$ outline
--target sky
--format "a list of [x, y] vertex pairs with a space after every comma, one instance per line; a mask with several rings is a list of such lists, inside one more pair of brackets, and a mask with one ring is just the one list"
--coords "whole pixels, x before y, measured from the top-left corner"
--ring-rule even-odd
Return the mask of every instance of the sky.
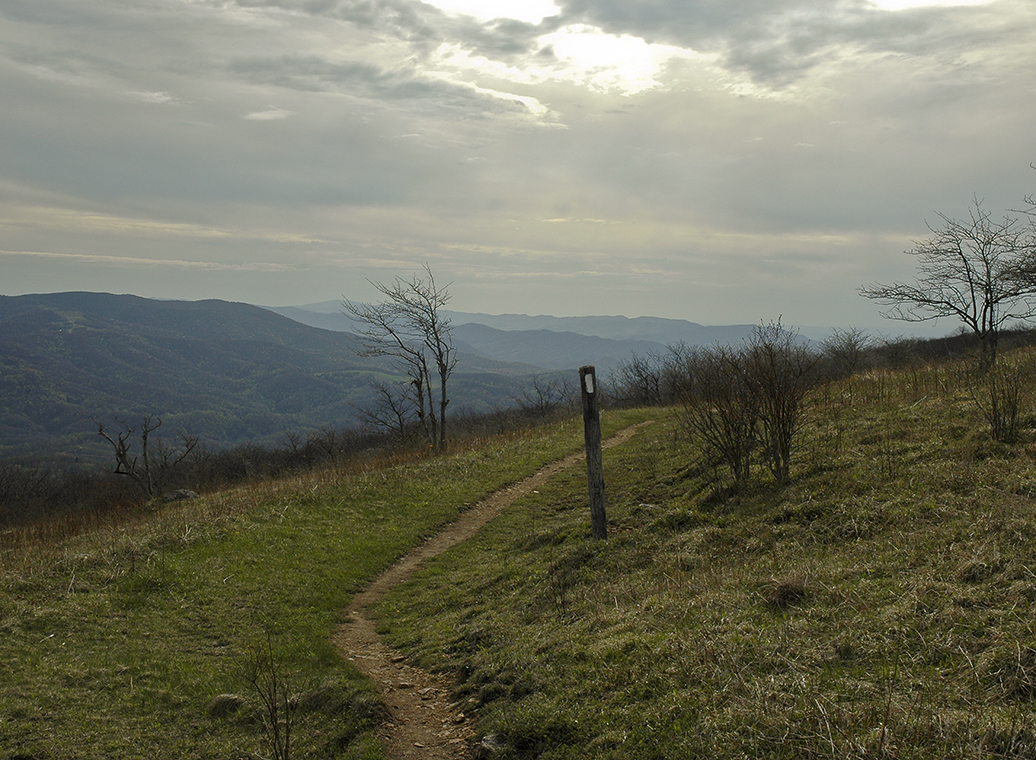
[[0, 295], [86, 290], [192, 300], [210, 297], [279, 307], [339, 299], [375, 300], [374, 282], [410, 277], [425, 264], [453, 296], [449, 308], [468, 312], [669, 317], [710, 324], [782, 321], [787, 325], [884, 328], [879, 306], [857, 295], [860, 285], [913, 279], [915, 260], [905, 254], [943, 214], [962, 218], [975, 198], [997, 216], [1022, 207], [1036, 185], [1036, 2], [1029, 0], [415, 0], [0, 0]]

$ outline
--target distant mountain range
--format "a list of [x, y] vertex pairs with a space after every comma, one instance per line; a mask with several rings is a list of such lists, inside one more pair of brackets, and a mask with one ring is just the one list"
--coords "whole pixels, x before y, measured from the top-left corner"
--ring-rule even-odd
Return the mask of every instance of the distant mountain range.
[[[734, 343], [750, 335], [753, 325], [705, 326], [691, 321], [648, 317], [629, 318], [622, 316], [561, 317], [508, 314], [498, 315], [445, 311], [455, 327], [453, 333], [459, 349], [491, 359], [528, 364], [551, 369], [575, 369], [586, 364], [594, 364], [600, 374], [605, 375], [634, 354], [661, 353], [670, 345], [679, 343], [694, 346]], [[308, 325], [335, 331], [353, 332], [360, 328], [342, 310], [341, 301], [328, 301], [293, 307], [265, 307], [277, 313]]]
[[[358, 410], [372, 402], [371, 379], [400, 379], [389, 360], [362, 357], [355, 324], [342, 314], [339, 301], [275, 309], [222, 301], [160, 301], [128, 295], [79, 292], [0, 297], [0, 456], [34, 462], [106, 461], [111, 452], [97, 434], [98, 422], [116, 428], [118, 419], [137, 426], [144, 415], [158, 415], [164, 422], [159, 434], [172, 440], [179, 431], [196, 436], [209, 448], [223, 448], [248, 442], [271, 446], [283, 442], [287, 431], [304, 433], [325, 426], [343, 427], [359, 424]], [[532, 375], [572, 372], [584, 364], [595, 364], [601, 378], [632, 355], [664, 351], [667, 344], [682, 342], [693, 345], [735, 341], [750, 333], [751, 326], [708, 327], [680, 320], [614, 317], [562, 317], [449, 313], [460, 358], [452, 380], [451, 409], [455, 414], [510, 406]]]
[[[305, 432], [325, 425], [346, 426], [358, 423], [356, 407], [370, 401], [370, 380], [395, 377], [389, 361], [358, 356], [359, 342], [353, 335], [314, 328], [255, 306], [221, 301], [158, 301], [131, 296], [94, 293], [60, 293], [0, 298], [0, 456], [55, 463], [104, 459], [110, 454], [97, 435], [98, 422], [117, 428], [118, 418], [136, 426], [145, 414], [156, 414], [164, 421], [159, 434], [171, 440], [180, 431], [199, 436], [204, 446], [219, 448], [249, 442], [269, 445], [282, 442], [286, 431]], [[510, 403], [520, 391], [521, 378], [539, 370], [463, 354], [453, 380], [454, 410], [485, 410]]]

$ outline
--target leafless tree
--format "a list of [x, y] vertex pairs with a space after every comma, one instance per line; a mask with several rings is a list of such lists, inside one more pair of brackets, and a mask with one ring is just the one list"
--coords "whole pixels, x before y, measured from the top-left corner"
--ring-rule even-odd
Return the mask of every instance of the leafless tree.
[[561, 378], [555, 377], [547, 377], [536, 375], [529, 379], [522, 387], [520, 395], [515, 397], [515, 401], [523, 411], [536, 417], [546, 418], [559, 409], [571, 404], [575, 396], [575, 390]]
[[979, 339], [983, 366], [990, 367], [995, 363], [999, 333], [1006, 322], [1031, 318], [1036, 312], [1036, 238], [1032, 226], [1021, 225], [1017, 218], [1006, 215], [995, 221], [976, 198], [966, 220], [959, 220], [940, 214], [943, 223], [937, 227], [928, 226], [933, 235], [906, 252], [918, 258], [919, 275], [916, 284], [871, 285], [860, 289], [861, 295], [889, 306], [882, 316], [894, 319], [916, 322], [946, 317], [956, 318]]
[[136, 430], [120, 420], [123, 430], [112, 436], [103, 423], [98, 423], [98, 434], [112, 445], [116, 463], [113, 473], [127, 477], [138, 485], [149, 499], [162, 496], [162, 486], [173, 471], [198, 446], [198, 438], [180, 434], [180, 446], [172, 448], [159, 438], [152, 438], [152, 434], [163, 424], [161, 418], [151, 415], [143, 416], [139, 437], [140, 454], [134, 454], [131, 447]]
[[[441, 446], [446, 445], [446, 413], [449, 400], [447, 385], [457, 361], [449, 319], [442, 314], [442, 310], [450, 300], [449, 285], [440, 287], [436, 284], [429, 266], [424, 264], [424, 276], [416, 274], [409, 279], [397, 278], [390, 284], [369, 281], [387, 300], [374, 305], [343, 300], [344, 311], [365, 325], [359, 334], [364, 343], [364, 355], [396, 357], [408, 377], [418, 403], [418, 418], [431, 443]], [[439, 387], [433, 389], [433, 371]]]

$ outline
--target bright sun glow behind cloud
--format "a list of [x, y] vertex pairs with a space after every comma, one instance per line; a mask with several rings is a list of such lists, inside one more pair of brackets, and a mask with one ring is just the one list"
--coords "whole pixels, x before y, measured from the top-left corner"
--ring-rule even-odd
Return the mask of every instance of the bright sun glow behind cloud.
[[871, 0], [875, 5], [884, 10], [901, 10], [922, 7], [941, 7], [982, 5], [987, 4], [993, 0]]
[[538, 24], [543, 18], [557, 14], [559, 10], [552, 0], [424, 0], [430, 4], [450, 14], [472, 16], [484, 22], [499, 18], [513, 19]]
[[649, 43], [637, 36], [609, 34], [594, 26], [571, 25], [536, 39], [540, 49], [554, 52], [550, 57], [537, 56], [521, 65], [508, 65], [473, 53], [458, 45], [443, 44], [439, 49], [440, 78], [456, 81], [458, 72], [462, 81], [485, 75], [524, 85], [532, 85], [548, 81], [570, 82], [598, 93], [615, 93], [628, 96], [662, 86], [661, 76], [667, 64], [677, 58], [707, 61], [708, 57], [683, 48]]
[[693, 52], [676, 47], [649, 43], [638, 36], [608, 34], [595, 27], [583, 25], [571, 25], [539, 38], [538, 42], [543, 46], [552, 48], [567, 79], [572, 79], [598, 92], [616, 91], [629, 95], [651, 89], [660, 84], [657, 78], [667, 61], [679, 57], [697, 57]]

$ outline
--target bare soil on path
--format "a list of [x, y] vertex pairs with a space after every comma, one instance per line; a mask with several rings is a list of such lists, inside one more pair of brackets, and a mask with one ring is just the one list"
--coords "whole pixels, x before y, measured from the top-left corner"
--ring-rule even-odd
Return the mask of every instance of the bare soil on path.
[[[517, 499], [543, 485], [552, 475], [585, 459], [585, 452], [579, 452], [549, 464], [524, 480], [490, 495], [465, 512], [454, 522], [401, 559], [354, 598], [346, 611], [347, 621], [336, 630], [335, 643], [340, 651], [376, 684], [390, 713], [380, 732], [388, 760], [459, 760], [476, 757], [475, 732], [471, 722], [450, 699], [450, 684], [448, 680], [409, 665], [404, 655], [385, 644], [377, 634], [375, 622], [365, 610], [385, 595], [390, 589], [406, 580], [425, 561], [470, 538]], [[628, 440], [645, 422], [625, 429], [602, 443], [607, 449]]]

